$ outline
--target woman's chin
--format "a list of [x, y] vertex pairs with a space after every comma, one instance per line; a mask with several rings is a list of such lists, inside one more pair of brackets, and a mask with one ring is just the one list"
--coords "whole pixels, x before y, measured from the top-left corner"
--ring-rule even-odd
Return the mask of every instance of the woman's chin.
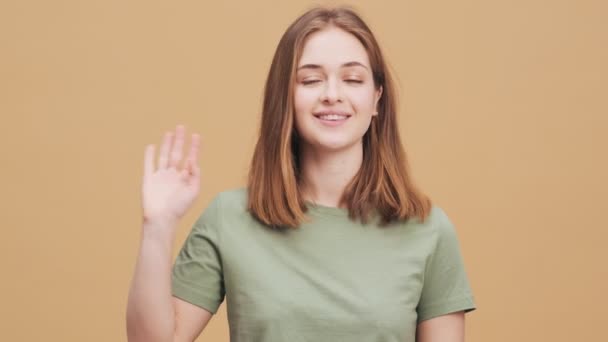
[[337, 152], [347, 150], [352, 148], [357, 144], [349, 141], [339, 140], [330, 140], [326, 141], [321, 141], [315, 144], [313, 148], [320, 151], [333, 152]]

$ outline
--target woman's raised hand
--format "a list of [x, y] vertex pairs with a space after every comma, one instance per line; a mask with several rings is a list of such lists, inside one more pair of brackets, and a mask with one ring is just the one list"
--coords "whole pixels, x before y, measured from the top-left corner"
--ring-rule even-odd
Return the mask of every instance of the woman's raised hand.
[[171, 131], [165, 132], [162, 144], [160, 148], [157, 165], [155, 153], [156, 146], [152, 144], [146, 146], [145, 151], [143, 180], [142, 185], [142, 202], [144, 223], [175, 226], [181, 218], [191, 206], [199, 194], [200, 186], [200, 169], [198, 165], [198, 155], [200, 143], [200, 136], [192, 133], [190, 149], [182, 166], [183, 152], [185, 137], [185, 129], [184, 125], [177, 125], [175, 132]]

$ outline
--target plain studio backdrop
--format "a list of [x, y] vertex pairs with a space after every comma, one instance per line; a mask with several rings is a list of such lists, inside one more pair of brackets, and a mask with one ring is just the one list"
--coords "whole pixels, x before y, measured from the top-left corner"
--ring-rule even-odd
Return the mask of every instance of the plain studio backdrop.
[[[202, 135], [202, 194], [180, 224], [174, 249], [175, 255], [195, 220], [217, 191], [243, 186], [259, 123], [263, 86], [276, 45], [285, 29], [298, 15], [319, 1], [49, 1], [5, 0], [0, 3], [0, 74], [2, 229], [0, 255], [1, 339], [7, 341], [126, 341], [125, 322], [126, 300], [139, 245], [141, 222], [140, 192], [144, 146], [149, 143], [160, 144], [162, 133], [180, 123]], [[349, 1], [371, 25], [398, 80], [400, 99], [400, 128], [415, 181], [450, 217], [456, 226], [478, 310], [466, 316], [466, 341], [607, 341], [608, 273], [607, 259], [608, 169], [608, 3], [600, 0], [452, 1], [369, 1]], [[229, 341], [225, 302], [198, 340]]]

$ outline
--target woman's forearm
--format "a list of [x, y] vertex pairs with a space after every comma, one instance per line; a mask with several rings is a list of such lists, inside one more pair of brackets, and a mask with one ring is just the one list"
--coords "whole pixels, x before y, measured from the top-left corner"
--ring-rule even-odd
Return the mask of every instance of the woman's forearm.
[[167, 342], [172, 341], [175, 328], [175, 315], [171, 290], [171, 271], [172, 247], [174, 239], [172, 224], [146, 223], [142, 226], [142, 234], [138, 256], [128, 298], [127, 311], [127, 327], [128, 341]]

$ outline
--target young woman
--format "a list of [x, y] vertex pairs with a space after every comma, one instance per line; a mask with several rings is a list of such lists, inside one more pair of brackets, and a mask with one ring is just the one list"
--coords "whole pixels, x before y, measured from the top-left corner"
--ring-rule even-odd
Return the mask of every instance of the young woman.
[[185, 136], [183, 125], [165, 135], [156, 167], [154, 145], [146, 146], [143, 182], [143, 225], [141, 245], [128, 302], [127, 329], [130, 341], [194, 341], [226, 297], [231, 342], [338, 341], [444, 342], [464, 340], [464, 313], [476, 309], [462, 259], [457, 236], [448, 216], [413, 186], [397, 128], [396, 92], [379, 47], [371, 31], [355, 12], [347, 8], [315, 8], [302, 15], [288, 28], [279, 43], [266, 81], [260, 134], [252, 160], [247, 187], [219, 192], [196, 222], [172, 267], [171, 256], [175, 226], [199, 194], [198, 134], [192, 134], [192, 144], [183, 167], [179, 167]]

